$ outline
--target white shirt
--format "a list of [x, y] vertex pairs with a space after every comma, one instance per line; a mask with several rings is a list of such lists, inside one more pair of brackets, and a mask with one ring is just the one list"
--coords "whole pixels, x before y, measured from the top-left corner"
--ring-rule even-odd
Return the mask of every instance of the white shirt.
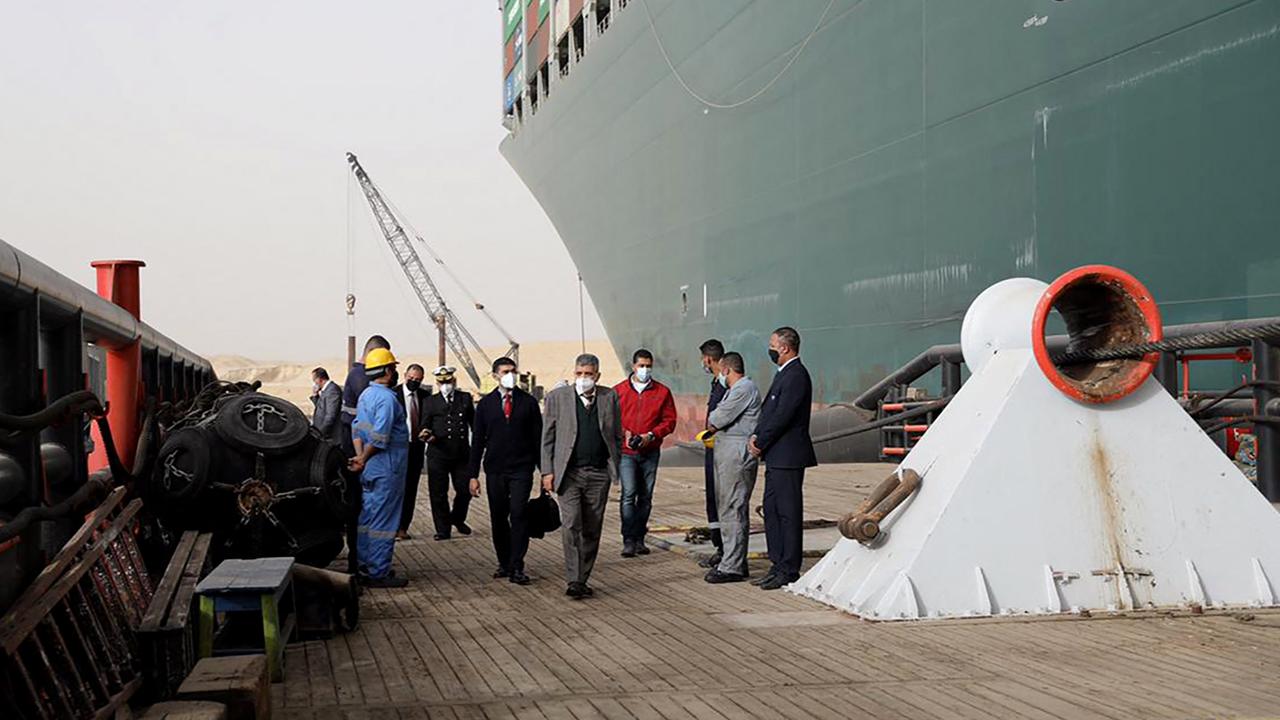
[[643, 383], [640, 382], [633, 377], [631, 381], [633, 388], [637, 393], [641, 393], [647, 389], [650, 385], [650, 382], [647, 381]]
[[421, 407], [414, 408], [411, 403], [416, 403], [417, 399], [414, 392], [408, 389], [407, 385], [402, 387], [402, 392], [404, 396], [406, 415], [406, 428], [410, 435], [410, 442], [418, 440], [413, 435], [413, 423], [410, 415], [412, 411], [416, 409], [419, 414], [421, 413]]
[[780, 372], [786, 368], [790, 364], [799, 358], [798, 354], [787, 361], [779, 367], [778, 372]]

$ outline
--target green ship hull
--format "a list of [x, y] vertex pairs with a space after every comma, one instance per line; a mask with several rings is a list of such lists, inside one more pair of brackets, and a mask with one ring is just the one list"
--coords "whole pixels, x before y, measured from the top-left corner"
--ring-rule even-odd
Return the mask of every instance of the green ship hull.
[[[710, 336], [743, 353], [754, 375], [768, 379], [767, 338], [775, 325], [796, 325], [803, 337], [802, 354], [814, 377], [816, 402], [844, 402], [931, 344], [957, 341], [962, 315], [975, 295], [996, 281], [1020, 275], [1049, 280], [1077, 265], [1105, 262], [1129, 270], [1152, 289], [1167, 324], [1280, 314], [1280, 2], [1273, 0], [837, 0], [791, 67], [782, 70], [814, 28], [828, 0], [633, 0], [613, 10], [608, 29], [587, 41], [584, 54], [538, 103], [537, 110], [513, 119], [500, 149], [549, 215], [582, 274], [620, 358], [642, 345], [656, 352], [664, 378], [686, 399], [706, 391], [696, 347]], [[759, 97], [731, 110], [709, 107], [697, 98], [728, 106], [755, 93], [777, 78]]]

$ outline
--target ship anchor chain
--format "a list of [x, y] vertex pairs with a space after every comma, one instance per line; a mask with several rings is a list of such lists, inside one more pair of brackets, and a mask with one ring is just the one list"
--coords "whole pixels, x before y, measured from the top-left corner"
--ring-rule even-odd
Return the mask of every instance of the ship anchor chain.
[[[267, 521], [283, 535], [291, 552], [297, 552], [300, 546], [294, 537], [274, 513], [273, 507], [280, 502], [321, 493], [321, 488], [307, 487], [277, 493], [267, 481], [265, 456], [260, 452], [256, 454], [254, 475], [237, 484], [223, 483], [213, 483], [211, 488], [235, 494], [237, 508], [243, 517], [225, 541], [226, 548], [231, 546], [237, 533], [248, 526], [258, 517]], [[262, 422], [260, 413], [259, 426]]]

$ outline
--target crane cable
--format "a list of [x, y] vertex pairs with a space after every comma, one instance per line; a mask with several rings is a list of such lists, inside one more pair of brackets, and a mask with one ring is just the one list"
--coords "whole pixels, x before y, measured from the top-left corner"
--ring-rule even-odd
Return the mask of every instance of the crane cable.
[[[810, 41], [815, 37], [835, 3], [835, 0], [830, 0], [815, 26], [776, 75], [757, 91], [746, 98], [732, 103], [718, 103], [707, 99], [692, 89], [679, 72], [670, 57], [658, 33], [653, 15], [646, 0], [641, 0], [647, 15], [651, 31], [661, 55], [676, 80], [689, 95], [708, 108], [727, 110], [744, 106], [760, 97], [782, 78], [803, 53]], [[858, 0], [855, 6], [859, 5], [865, 0]]]
[[[485, 316], [489, 321], [503, 336], [508, 343], [516, 346], [516, 342], [508, 331], [494, 318], [485, 305], [481, 303], [444, 260], [423, 238], [421, 234], [404, 213], [384, 193], [383, 197], [398, 219], [403, 223], [408, 235], [417, 241], [455, 284], [468, 298], [474, 308]], [[448, 314], [453, 315], [453, 310], [449, 309]]]

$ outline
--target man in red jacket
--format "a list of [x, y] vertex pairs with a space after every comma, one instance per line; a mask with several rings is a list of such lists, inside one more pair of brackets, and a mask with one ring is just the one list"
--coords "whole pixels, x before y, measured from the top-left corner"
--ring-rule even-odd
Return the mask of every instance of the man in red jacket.
[[627, 558], [650, 553], [644, 542], [647, 531], [662, 441], [676, 429], [677, 413], [670, 389], [652, 378], [653, 354], [645, 349], [638, 349], [633, 355], [633, 374], [614, 388], [619, 397], [624, 435], [623, 454], [620, 467], [623, 557]]

